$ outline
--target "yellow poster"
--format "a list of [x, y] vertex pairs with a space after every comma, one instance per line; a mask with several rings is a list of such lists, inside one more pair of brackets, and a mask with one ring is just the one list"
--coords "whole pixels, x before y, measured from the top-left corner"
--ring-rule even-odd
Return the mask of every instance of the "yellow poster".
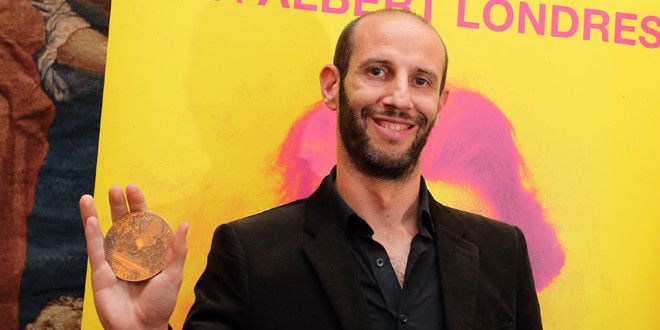
[[[322, 104], [318, 76], [321, 66], [332, 61], [335, 42], [343, 26], [358, 15], [386, 7], [397, 7], [414, 11], [429, 21], [443, 37], [449, 51], [449, 99], [430, 137], [422, 158], [423, 173], [435, 198], [447, 205], [479, 213], [519, 226], [526, 236], [546, 329], [657, 329], [660, 321], [654, 302], [660, 292], [657, 252], [660, 248], [660, 213], [655, 208], [660, 182], [660, 92], [660, 4], [655, 1], [624, 2], [609, 0], [548, 1], [478, 0], [256, 0], [122, 1], [113, 1], [95, 193], [104, 232], [111, 226], [108, 207], [104, 202], [109, 185], [137, 183], [147, 195], [151, 209], [163, 216], [173, 228], [183, 221], [190, 222], [185, 277], [170, 324], [179, 329], [194, 299], [193, 286], [204, 268], [214, 227], [308, 195], [330, 170], [335, 160], [335, 115]], [[83, 323], [88, 328], [99, 327], [88, 278]]]

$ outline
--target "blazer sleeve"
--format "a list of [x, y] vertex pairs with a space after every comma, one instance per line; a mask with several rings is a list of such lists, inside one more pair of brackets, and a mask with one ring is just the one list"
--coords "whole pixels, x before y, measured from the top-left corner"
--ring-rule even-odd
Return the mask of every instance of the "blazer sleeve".
[[234, 229], [229, 225], [225, 224], [218, 227], [214, 234], [208, 258], [206, 267], [195, 287], [195, 301], [188, 314], [183, 329], [248, 329], [248, 312], [249, 304], [248, 279], [244, 251]]
[[542, 324], [539, 304], [537, 296], [525, 238], [521, 230], [515, 226], [516, 237], [517, 259], [517, 284], [516, 307], [516, 328], [522, 330], [531, 330], [542, 329]]

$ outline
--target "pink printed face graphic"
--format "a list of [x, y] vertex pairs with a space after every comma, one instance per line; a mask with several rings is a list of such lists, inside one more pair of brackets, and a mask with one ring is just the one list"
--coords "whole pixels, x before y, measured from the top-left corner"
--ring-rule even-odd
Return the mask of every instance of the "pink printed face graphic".
[[[526, 173], [524, 161], [515, 144], [512, 126], [497, 106], [483, 96], [471, 91], [459, 89], [451, 92], [446, 105], [439, 117], [422, 154], [422, 172], [429, 185], [438, 182], [467, 186], [478, 195], [483, 207], [493, 212], [489, 216], [521, 228], [526, 236], [537, 289], [542, 290], [558, 276], [565, 261], [565, 255], [560, 245], [554, 228], [547, 222], [542, 207], [533, 192], [524, 187], [523, 183]], [[308, 112], [292, 126], [279, 154], [278, 162], [284, 171], [284, 178], [282, 187], [283, 201], [289, 201], [306, 197], [313, 192], [320, 182], [329, 172], [336, 160], [336, 115], [320, 102], [310, 108]], [[441, 202], [443, 196], [436, 196]]]

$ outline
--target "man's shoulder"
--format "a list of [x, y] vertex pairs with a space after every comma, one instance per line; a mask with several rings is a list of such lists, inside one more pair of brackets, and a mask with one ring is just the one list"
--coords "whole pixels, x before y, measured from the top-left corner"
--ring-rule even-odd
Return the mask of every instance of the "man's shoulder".
[[503, 239], [508, 240], [515, 237], [520, 230], [516, 226], [482, 215], [442, 205], [440, 207], [445, 209], [451, 219], [448, 221], [455, 221], [459, 223], [459, 226], [464, 227], [468, 237], [473, 241], [477, 242], [480, 244], [491, 242], [501, 242]]
[[509, 231], [513, 230], [514, 226], [510, 224], [501, 221], [482, 215], [463, 210], [445, 206], [455, 217], [471, 228], [482, 228], [489, 231], [495, 230], [496, 231]]
[[252, 236], [271, 235], [276, 232], [287, 233], [301, 229], [303, 224], [306, 199], [301, 199], [288, 203], [239, 219], [230, 222], [219, 227], [230, 227], [238, 236], [248, 235]]
[[[481, 267], [484, 272], [500, 272], [497, 269], [503, 265], [511, 265], [517, 263], [518, 258], [525, 239], [521, 230], [516, 226], [481, 215], [453, 208], [446, 207], [446, 211], [450, 214], [448, 217], [453, 219], [455, 226], [450, 231], [459, 236], [451, 235], [444, 236], [459, 242], [469, 242], [470, 245], [478, 249], [479, 258], [482, 260]], [[461, 228], [459, 231], [454, 228]]]

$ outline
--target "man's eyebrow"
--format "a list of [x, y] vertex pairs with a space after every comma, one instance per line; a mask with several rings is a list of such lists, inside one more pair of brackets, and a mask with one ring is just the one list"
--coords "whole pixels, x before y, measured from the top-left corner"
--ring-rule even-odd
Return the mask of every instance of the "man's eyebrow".
[[391, 65], [391, 61], [383, 59], [375, 58], [369, 58], [361, 63], [361, 64], [358, 66], [363, 67], [375, 64], [379, 64], [387, 66], [389, 66]]
[[438, 81], [438, 77], [433, 71], [426, 69], [422, 68], [418, 68], [417, 71], [418, 73], [422, 73], [429, 76], [433, 82], [434, 82]]

